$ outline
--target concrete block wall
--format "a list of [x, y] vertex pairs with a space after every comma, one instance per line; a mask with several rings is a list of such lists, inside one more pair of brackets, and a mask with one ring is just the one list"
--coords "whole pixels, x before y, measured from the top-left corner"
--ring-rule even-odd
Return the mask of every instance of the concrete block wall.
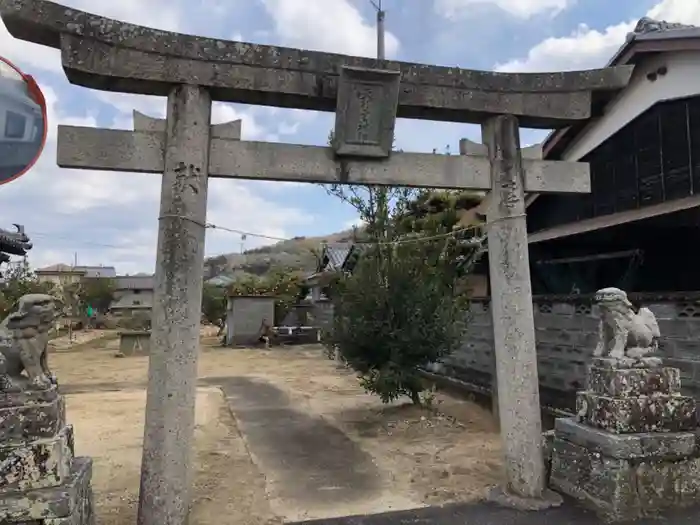
[[700, 399], [700, 297], [686, 296], [672, 302], [661, 302], [651, 303], [647, 305], [655, 314], [658, 321], [661, 334], [660, 348], [665, 358], [666, 363], [681, 370], [682, 383], [685, 393]]
[[[598, 313], [591, 296], [564, 297], [558, 296], [540, 296], [533, 299], [541, 398], [544, 405], [569, 411], [574, 409], [575, 392], [584, 387], [588, 365], [598, 338]], [[629, 294], [630, 299], [638, 306], [645, 306], [653, 311], [657, 318], [661, 334], [660, 349], [667, 364], [681, 369], [684, 392], [700, 399], [700, 293], [659, 295]], [[443, 362], [440, 373], [457, 379], [473, 387], [474, 391], [484, 393], [491, 390], [492, 369], [495, 365], [491, 313], [488, 298], [471, 302], [469, 328], [462, 347]], [[316, 326], [331, 327], [333, 310], [331, 301], [314, 302], [313, 314]]]
[[329, 300], [323, 299], [313, 303], [313, 306], [309, 316], [311, 324], [324, 330], [328, 330], [332, 327], [333, 315], [333, 303]]
[[228, 298], [226, 326], [227, 330], [226, 341], [227, 345], [237, 344], [256, 344], [259, 334], [264, 319], [271, 325], [274, 321], [274, 311], [275, 301], [274, 297], [256, 296], [233, 296]]
[[[542, 404], [566, 410], [573, 410], [574, 393], [585, 385], [586, 370], [597, 341], [598, 320], [597, 309], [592, 303], [592, 297], [536, 297], [533, 301]], [[680, 368], [685, 392], [700, 399], [700, 294], [675, 294], [666, 296], [629, 294], [635, 304], [648, 307], [654, 312], [658, 320], [661, 334], [660, 349], [668, 365]], [[462, 347], [445, 361], [442, 373], [474, 386], [477, 391], [488, 391], [491, 387], [493, 360], [493, 341], [490, 306], [488, 300], [474, 300], [471, 305], [469, 329]]]

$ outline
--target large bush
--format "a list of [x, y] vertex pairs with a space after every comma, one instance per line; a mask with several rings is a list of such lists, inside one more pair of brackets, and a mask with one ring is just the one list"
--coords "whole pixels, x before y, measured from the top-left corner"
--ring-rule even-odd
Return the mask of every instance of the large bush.
[[335, 316], [328, 342], [339, 350], [343, 358], [361, 377], [361, 382], [366, 390], [379, 396], [384, 403], [402, 396], [407, 396], [418, 405], [422, 388], [419, 369], [448, 355], [460, 345], [466, 328], [466, 297], [455, 295], [453, 281], [443, 264], [432, 264], [424, 258], [426, 251], [415, 245], [399, 245], [395, 248], [375, 247], [366, 250], [352, 274], [344, 276], [337, 282], [333, 300]]
[[20, 297], [26, 294], [37, 293], [50, 293], [53, 287], [47, 283], [40, 283], [35, 275], [31, 270], [26, 259], [19, 263], [11, 265], [7, 268], [3, 268], [2, 275], [2, 280], [0, 280], [0, 320], [3, 320], [12, 310]]
[[420, 403], [421, 380], [419, 369], [450, 354], [461, 344], [467, 324], [468, 297], [462, 285], [484, 248], [483, 239], [477, 230], [464, 231], [462, 208], [478, 204], [479, 196], [468, 203], [458, 192], [440, 192], [402, 188], [333, 186], [328, 188], [328, 192], [355, 208], [364, 224], [362, 231], [357, 232], [359, 258], [351, 274], [342, 275], [334, 285], [331, 295], [335, 313], [332, 330], [323, 338], [331, 351], [338, 351], [347, 364], [359, 373], [361, 382], [366, 390], [376, 394], [386, 403], [406, 395], [416, 404]]

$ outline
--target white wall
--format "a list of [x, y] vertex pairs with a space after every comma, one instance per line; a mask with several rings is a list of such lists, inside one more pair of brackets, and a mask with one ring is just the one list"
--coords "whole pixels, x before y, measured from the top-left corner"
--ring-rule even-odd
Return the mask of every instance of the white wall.
[[[562, 160], [576, 161], [599, 145], [629, 122], [651, 107], [657, 102], [700, 94], [700, 51], [689, 51], [680, 53], [666, 53], [649, 58], [637, 66], [630, 84], [606, 109], [606, 114], [596, 122], [592, 122], [588, 127], [564, 152]], [[646, 78], [647, 73], [657, 70], [662, 65], [667, 67], [668, 71], [666, 75], [657, 77], [656, 81], [651, 81]]]
[[[9, 140], [13, 142], [22, 141], [33, 141], [35, 138], [34, 122], [36, 117], [41, 117], [42, 108], [30, 98], [27, 92], [26, 83], [22, 80], [0, 77], [0, 94], [4, 95], [0, 99], [0, 140]], [[6, 113], [8, 110], [12, 111], [25, 117], [26, 121], [25, 133], [23, 139], [8, 139], [4, 136], [5, 130]]]

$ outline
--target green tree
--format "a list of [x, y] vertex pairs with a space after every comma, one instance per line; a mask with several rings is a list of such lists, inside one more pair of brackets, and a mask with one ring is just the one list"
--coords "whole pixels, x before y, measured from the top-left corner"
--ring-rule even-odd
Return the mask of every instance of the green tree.
[[281, 322], [302, 293], [303, 271], [287, 268], [279, 268], [271, 271], [264, 276], [249, 275], [238, 279], [229, 286], [228, 290], [231, 295], [258, 295], [275, 297], [275, 322]]
[[87, 278], [80, 281], [76, 286], [76, 290], [81, 306], [87, 307], [88, 305], [97, 311], [103, 313], [107, 312], [113, 300], [116, 284], [115, 280], [110, 278]]
[[293, 270], [288, 268], [273, 271], [267, 276], [267, 280], [270, 284], [271, 288], [271, 294], [276, 298], [275, 305], [275, 319], [277, 323], [281, 323], [300, 298], [304, 289], [303, 285], [304, 273], [298, 270]]
[[53, 287], [47, 283], [40, 283], [36, 276], [31, 270], [28, 262], [25, 258], [23, 261], [3, 268], [2, 280], [0, 280], [0, 319], [4, 319], [12, 310], [17, 301], [24, 295], [32, 293], [50, 293]]
[[222, 329], [225, 323], [227, 303], [226, 290], [225, 288], [205, 284], [203, 288], [202, 303], [202, 313], [205, 319], [212, 324]]
[[80, 294], [80, 283], [76, 282], [53, 288], [52, 293], [56, 298], [56, 303], [57, 309], [68, 322], [69, 330], [69, 337], [72, 341], [74, 324], [79, 327], [86, 315], [85, 308], [82, 302]]
[[379, 396], [384, 403], [405, 395], [418, 405], [422, 388], [419, 369], [448, 355], [460, 345], [466, 326], [466, 296], [455, 295], [454, 278], [447, 266], [436, 259], [426, 260], [426, 251], [407, 244], [399, 244], [395, 248], [371, 247], [366, 250], [351, 275], [340, 278], [332, 298], [335, 309], [333, 327], [327, 341], [360, 376], [362, 385], [366, 390]]
[[354, 208], [365, 225], [357, 234], [357, 240], [361, 242], [358, 261], [352, 273], [338, 276], [331, 298], [334, 305], [333, 328], [324, 340], [330, 351], [338, 350], [343, 359], [358, 373], [363, 387], [386, 403], [405, 395], [419, 405], [422, 387], [419, 369], [452, 353], [461, 343], [467, 326], [468, 296], [460, 284], [469, 274], [484, 248], [483, 239], [477, 230], [461, 231], [465, 226], [461, 209], [470, 209], [480, 202], [481, 197], [457, 192], [393, 187], [329, 185], [326, 191]]

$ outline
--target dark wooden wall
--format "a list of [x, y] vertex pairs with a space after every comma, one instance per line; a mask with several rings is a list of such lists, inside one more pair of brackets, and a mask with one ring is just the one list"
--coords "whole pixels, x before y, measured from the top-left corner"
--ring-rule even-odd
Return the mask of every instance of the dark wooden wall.
[[700, 193], [700, 96], [659, 103], [629, 123], [622, 129], [581, 159], [591, 165], [592, 193], [583, 195], [541, 195], [529, 208], [528, 230], [533, 232], [581, 220], [639, 208]]
[[[532, 233], [557, 226], [680, 199], [700, 193], [700, 96], [657, 103], [580, 160], [591, 163], [592, 193], [585, 195], [542, 195], [528, 209], [528, 231]], [[534, 293], [545, 294], [591, 293], [604, 286], [615, 286], [634, 292], [668, 292], [700, 290], [700, 248], [700, 211], [686, 210], [662, 216], [532, 245], [530, 251], [531, 269]], [[582, 260], [568, 263], [557, 263], [552, 261], [577, 257]]]

